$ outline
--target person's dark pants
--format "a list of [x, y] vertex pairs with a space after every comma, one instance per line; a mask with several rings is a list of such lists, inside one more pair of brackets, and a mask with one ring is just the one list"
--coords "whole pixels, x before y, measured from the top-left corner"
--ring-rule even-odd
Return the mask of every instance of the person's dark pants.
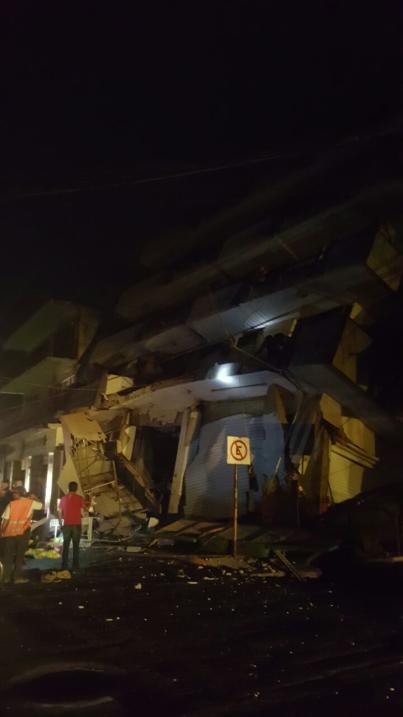
[[3, 581], [4, 575], [4, 557], [5, 539], [4, 537], [0, 537], [0, 581]]
[[21, 578], [25, 552], [28, 548], [30, 532], [29, 529], [25, 534], [17, 536], [3, 538], [3, 557], [4, 563], [3, 582], [9, 582], [15, 579]]
[[73, 570], [79, 570], [79, 546], [81, 534], [81, 525], [63, 525], [63, 541], [62, 564], [62, 569], [68, 569], [68, 559], [70, 544], [72, 541], [73, 545]]

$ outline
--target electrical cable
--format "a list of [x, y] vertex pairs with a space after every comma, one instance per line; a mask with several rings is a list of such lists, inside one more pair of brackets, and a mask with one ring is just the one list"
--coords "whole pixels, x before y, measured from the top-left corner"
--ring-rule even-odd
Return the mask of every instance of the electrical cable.
[[[108, 182], [104, 184], [92, 184], [85, 186], [76, 186], [27, 192], [22, 192], [16, 195], [0, 196], [0, 203], [22, 199], [32, 199], [51, 196], [75, 194], [93, 191], [101, 191], [107, 189], [117, 189], [127, 186], [136, 186], [167, 181], [201, 175], [231, 170], [264, 163], [276, 159], [295, 158], [319, 151], [317, 147], [302, 148], [295, 152], [272, 154], [263, 154], [256, 157], [235, 162], [225, 163], [207, 167], [200, 167], [189, 170], [135, 179], [128, 179], [116, 182]], [[397, 134], [401, 131], [399, 123], [391, 126], [373, 131], [360, 136], [350, 136], [340, 140], [329, 148], [339, 152], [341, 147], [354, 146], [372, 139]]]
[[76, 186], [29, 192], [22, 192], [17, 195], [8, 195], [0, 197], [0, 203], [22, 199], [33, 199], [48, 196], [75, 194], [94, 191], [102, 191], [106, 189], [118, 189], [122, 187], [137, 186], [161, 182], [230, 170], [261, 164], [276, 159], [291, 158], [301, 156], [305, 152], [299, 151], [297, 154], [289, 153], [265, 155], [240, 161], [189, 170], [163, 175], [124, 180], [117, 182], [108, 182], [104, 184], [93, 184], [85, 186]]

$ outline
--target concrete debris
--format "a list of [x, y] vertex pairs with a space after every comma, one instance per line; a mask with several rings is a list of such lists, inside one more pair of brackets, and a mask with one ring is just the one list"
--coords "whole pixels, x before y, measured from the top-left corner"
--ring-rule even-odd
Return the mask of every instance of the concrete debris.
[[157, 538], [150, 543], [150, 547], [154, 547], [158, 545], [160, 547], [173, 547], [175, 544], [175, 540], [172, 538]]
[[61, 582], [61, 579], [58, 578], [56, 572], [52, 572], [50, 573], [46, 573], [41, 575], [41, 582], [46, 583]]
[[56, 573], [58, 577], [58, 578], [68, 580], [72, 578], [72, 575], [70, 571], [68, 570], [61, 570]]
[[69, 570], [62, 570], [60, 571], [52, 571], [41, 575], [41, 582], [46, 583], [55, 583], [60, 582], [63, 580], [69, 580], [73, 577]]
[[97, 531], [101, 536], [112, 535], [116, 537], [129, 537], [133, 534], [135, 526], [131, 516], [124, 515], [109, 517], [102, 516], [98, 520]]
[[152, 517], [149, 518], [147, 525], [148, 529], [152, 529], [156, 528], [159, 524], [159, 522], [160, 522], [158, 518], [152, 516]]
[[[147, 482], [145, 477], [121, 451], [127, 444], [127, 440], [122, 443], [120, 439], [110, 440], [94, 416], [86, 412], [75, 412], [61, 417], [66, 455], [66, 462], [61, 472], [58, 482], [63, 491], [67, 493], [69, 481], [74, 480], [78, 483], [80, 494], [90, 498], [95, 517], [94, 536], [110, 534], [118, 538], [129, 538], [137, 525], [153, 529], [159, 524], [159, 519], [151, 515], [158, 512], [159, 506], [152, 481]], [[120, 420], [113, 429], [120, 430]]]
[[303, 582], [304, 578], [299, 570], [288, 559], [283, 551], [277, 549], [273, 551], [276, 556], [279, 560], [287, 569], [293, 577], [295, 577], [299, 582]]
[[204, 567], [226, 567], [235, 570], [252, 570], [252, 566], [248, 561], [241, 557], [237, 558], [230, 556], [211, 557], [187, 556], [187, 561], [193, 564]]
[[82, 412], [75, 412], [61, 417], [61, 422], [64, 430], [76, 439], [97, 442], [103, 442], [107, 439], [101, 427], [97, 421], [86, 413]]
[[299, 568], [298, 571], [300, 575], [303, 579], [317, 579], [321, 577], [322, 575], [322, 571], [318, 568]]
[[403, 555], [399, 555], [397, 556], [389, 556], [380, 558], [368, 559], [366, 562], [369, 564], [374, 564], [385, 565], [399, 563], [403, 563]]
[[[334, 538], [327, 540], [322, 544], [318, 544], [317, 536], [294, 528], [286, 530], [274, 527], [269, 530], [257, 524], [242, 525], [242, 534], [238, 544], [238, 556], [236, 560], [229, 554], [232, 549], [232, 528], [226, 523], [207, 523], [199, 520], [195, 521], [181, 519], [169, 524], [156, 531], [155, 539], [150, 542], [148, 547], [165, 548], [172, 547], [182, 554], [185, 549], [188, 554], [186, 560], [195, 564], [201, 569], [208, 567], [226, 567], [238, 571], [270, 572], [274, 577], [278, 573], [281, 578], [284, 569], [295, 579], [302, 581], [306, 578], [317, 578], [321, 572], [311, 567], [317, 560], [335, 548]], [[297, 566], [290, 559], [294, 554], [297, 558]], [[281, 550], [281, 555], [276, 553]]]

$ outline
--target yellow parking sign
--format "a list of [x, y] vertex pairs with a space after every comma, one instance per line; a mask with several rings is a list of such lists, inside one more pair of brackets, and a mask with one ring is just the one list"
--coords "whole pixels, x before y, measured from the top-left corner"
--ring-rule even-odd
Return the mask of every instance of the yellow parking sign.
[[227, 464], [236, 465], [251, 465], [250, 440], [248, 437], [227, 436]]

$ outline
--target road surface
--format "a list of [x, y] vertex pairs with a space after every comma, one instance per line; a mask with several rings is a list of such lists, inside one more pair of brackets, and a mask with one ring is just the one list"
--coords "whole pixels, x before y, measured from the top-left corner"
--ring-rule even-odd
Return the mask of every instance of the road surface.
[[2, 714], [81, 715], [171, 714], [201, 717], [259, 715], [298, 717], [302, 715], [357, 715], [357, 709], [368, 715], [401, 715], [403, 711], [403, 610], [401, 582], [379, 572], [361, 583], [359, 579], [333, 583], [326, 579], [300, 584], [291, 579], [262, 578], [224, 568], [199, 567], [177, 559], [115, 552], [105, 554], [71, 581], [45, 585], [32, 570], [29, 585], [4, 586], [0, 593]]

